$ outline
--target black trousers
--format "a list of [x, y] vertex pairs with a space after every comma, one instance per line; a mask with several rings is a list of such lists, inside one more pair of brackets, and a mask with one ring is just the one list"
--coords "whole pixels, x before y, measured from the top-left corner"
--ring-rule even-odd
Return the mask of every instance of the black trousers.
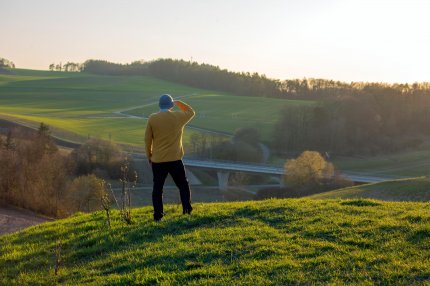
[[192, 209], [191, 204], [191, 193], [186, 175], [184, 166], [182, 160], [177, 161], [166, 162], [158, 163], [152, 163], [153, 178], [153, 187], [152, 198], [154, 210], [154, 217], [159, 217], [163, 216], [163, 188], [167, 175], [170, 174], [174, 181], [180, 192], [180, 196], [184, 212]]

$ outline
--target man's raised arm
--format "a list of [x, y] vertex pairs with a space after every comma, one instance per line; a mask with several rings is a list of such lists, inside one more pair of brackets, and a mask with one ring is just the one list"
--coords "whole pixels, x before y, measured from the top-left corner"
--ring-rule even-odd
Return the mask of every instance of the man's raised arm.
[[176, 106], [184, 112], [186, 116], [186, 122], [190, 121], [194, 116], [195, 115], [195, 111], [193, 110], [191, 106], [181, 101], [177, 100], [174, 101], [174, 102]]

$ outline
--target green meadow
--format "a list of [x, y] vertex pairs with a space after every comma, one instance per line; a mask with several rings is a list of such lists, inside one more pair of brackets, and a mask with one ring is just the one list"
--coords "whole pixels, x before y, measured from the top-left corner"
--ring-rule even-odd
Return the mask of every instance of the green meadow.
[[367, 173], [372, 176], [391, 177], [389, 176], [400, 177], [409, 177], [426, 176], [430, 175], [430, 142], [425, 142], [422, 146], [415, 150], [408, 150], [392, 154], [380, 155], [370, 157], [357, 157], [335, 158], [333, 161], [337, 168], [363, 174]]
[[318, 199], [340, 199], [363, 198], [375, 199], [389, 201], [421, 201], [426, 202], [430, 201], [430, 177], [419, 177], [413, 178], [401, 179], [376, 183], [355, 186], [331, 191], [313, 195], [309, 198]]
[[[266, 137], [270, 136], [280, 110], [289, 105], [293, 106], [313, 103], [302, 101], [234, 96], [220, 92], [208, 91], [168, 82], [149, 77], [137, 76], [104, 76], [81, 73], [72, 73], [26, 70], [16, 70], [14, 75], [0, 75], [0, 116], [35, 127], [41, 122], [51, 125], [56, 136], [68, 138], [78, 138], [97, 137], [105, 139], [110, 138], [116, 142], [138, 146], [143, 146], [144, 127], [146, 123], [146, 119], [129, 117], [115, 112], [126, 110], [124, 113], [141, 117], [158, 111], [157, 101], [160, 94], [169, 93], [190, 103], [197, 110], [197, 116], [192, 122], [193, 126], [225, 133], [233, 133], [237, 128], [253, 126], [261, 129]], [[193, 131], [189, 129], [186, 133], [185, 142], [193, 132], [204, 132], [204, 130]]]
[[[103, 211], [87, 214], [78, 213], [69, 218], [35, 226], [14, 234], [0, 236], [0, 285], [7, 285], [243, 285], [424, 285], [430, 281], [430, 216], [428, 203], [399, 203], [370, 200], [333, 200], [286, 199], [251, 202], [196, 204], [192, 216], [182, 216], [178, 205], [167, 205], [165, 219], [159, 223], [152, 222], [152, 207], [146, 207], [132, 210], [134, 224], [124, 225], [120, 222], [118, 212], [114, 210], [112, 229], [107, 228]], [[58, 242], [62, 242], [61, 261], [58, 276], [54, 275], [54, 249]]]
[[[196, 94], [186, 98], [186, 100], [198, 112], [191, 124], [197, 127], [212, 130], [233, 133], [237, 129], [243, 127], [253, 127], [258, 129], [262, 134], [263, 138], [268, 139], [273, 135], [275, 125], [279, 118], [279, 113], [282, 108], [292, 108], [296, 107], [314, 105], [316, 102], [301, 100], [291, 100], [253, 97], [237, 96], [233, 96], [222, 94]], [[138, 116], [146, 116], [155, 111], [153, 106], [146, 106], [141, 108], [130, 111], [129, 113]]]

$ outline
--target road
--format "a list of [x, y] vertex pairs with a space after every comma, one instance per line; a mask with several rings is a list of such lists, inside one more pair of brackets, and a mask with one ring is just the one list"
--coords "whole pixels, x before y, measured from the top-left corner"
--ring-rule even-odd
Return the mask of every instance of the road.
[[[146, 116], [139, 116], [133, 115], [126, 113], [125, 112], [141, 108], [158, 104], [158, 100], [153, 102], [137, 106], [135, 106], [119, 110], [112, 112], [117, 116], [122, 116], [126, 118], [139, 119], [144, 119], [146, 120], [150, 117]], [[232, 138], [233, 134], [226, 132], [208, 129], [195, 126], [191, 124], [187, 124], [186, 127], [187, 128], [201, 132], [217, 135], [227, 136]], [[197, 95], [197, 94], [193, 93], [195, 94], [190, 94], [176, 97], [175, 99], [180, 99], [189, 97]]]
[[0, 206], [0, 235], [11, 233], [21, 230], [30, 226], [35, 225], [51, 220], [50, 218], [46, 218], [35, 214], [27, 210], [20, 209], [6, 206]]

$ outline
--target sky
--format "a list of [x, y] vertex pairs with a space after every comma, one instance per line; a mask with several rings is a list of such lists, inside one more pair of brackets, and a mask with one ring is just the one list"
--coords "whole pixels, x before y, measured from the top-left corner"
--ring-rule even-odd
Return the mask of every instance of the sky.
[[69, 61], [82, 62], [88, 59], [101, 59], [120, 63], [161, 58], [175, 58], [211, 64], [234, 71], [257, 72], [276, 79], [311, 78], [321, 78], [345, 81], [411, 82], [430, 81], [430, 1], [424, 0], [240, 0], [70, 0], [0, 0], [0, 56], [14, 62], [18, 68], [48, 69], [49, 64]]

